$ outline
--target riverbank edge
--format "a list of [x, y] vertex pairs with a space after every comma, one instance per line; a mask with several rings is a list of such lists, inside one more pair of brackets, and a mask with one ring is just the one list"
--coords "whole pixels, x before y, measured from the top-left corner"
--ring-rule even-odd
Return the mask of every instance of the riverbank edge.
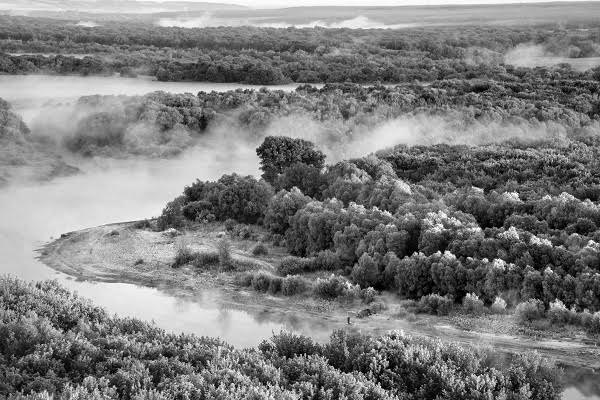
[[73, 263], [69, 256], [69, 243], [85, 241], [90, 238], [130, 229], [138, 221], [128, 221], [109, 224], [66, 233], [38, 248], [38, 259], [51, 268], [75, 279], [109, 283], [122, 283], [154, 288], [176, 297], [192, 298], [200, 292], [208, 290], [219, 295], [215, 303], [216, 307], [243, 311], [256, 318], [284, 321], [296, 319], [309, 324], [327, 325], [333, 329], [348, 329], [371, 334], [378, 334], [391, 330], [402, 330], [413, 335], [431, 337], [473, 347], [488, 347], [503, 353], [517, 354], [529, 351], [534, 351], [568, 369], [575, 368], [594, 373], [600, 369], [600, 350], [595, 344], [583, 338], [531, 338], [518, 335], [507, 335], [471, 330], [462, 330], [452, 325], [450, 318], [425, 315], [418, 315], [416, 319], [393, 318], [389, 313], [378, 314], [364, 319], [352, 319], [352, 325], [347, 325], [347, 316], [358, 311], [357, 304], [346, 305], [333, 301], [309, 299], [301, 296], [286, 297], [263, 294], [235, 285], [232, 274], [195, 271], [189, 268], [157, 268], [145, 265], [134, 265], [128, 270], [108, 268], [104, 265], [89, 263], [85, 265]]

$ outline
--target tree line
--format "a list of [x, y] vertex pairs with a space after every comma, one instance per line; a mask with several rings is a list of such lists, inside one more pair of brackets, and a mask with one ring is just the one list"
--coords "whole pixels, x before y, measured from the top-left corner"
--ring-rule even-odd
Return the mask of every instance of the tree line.
[[[241, 82], [266, 85], [293, 82], [311, 83], [322, 82], [342, 82], [371, 83], [379, 81], [392, 83], [454, 79], [488, 78], [497, 80], [516, 79], [517, 75], [503, 64], [504, 53], [520, 44], [536, 44], [545, 48], [547, 52], [562, 55], [560, 48], [567, 48], [569, 57], [595, 56], [598, 48], [598, 29], [592, 25], [583, 32], [581, 27], [559, 27], [549, 24], [532, 27], [488, 26], [417, 28], [397, 30], [312, 29], [286, 29], [243, 27], [223, 27], [194, 29], [158, 27], [138, 22], [124, 24], [109, 22], [94, 28], [78, 26], [69, 21], [26, 17], [0, 16], [0, 51], [16, 53], [23, 52], [66, 53], [62, 55], [10, 55], [0, 53], [0, 73], [110, 74], [117, 73], [126, 76], [141, 74], [151, 75], [162, 81]], [[593, 75], [593, 72], [577, 73], [562, 65], [558, 69], [562, 75], [581, 77]], [[68, 53], [84, 53], [84, 58], [72, 56]], [[535, 74], [541, 73], [535, 69], [525, 69]]]
[[[302, 258], [278, 269], [283, 276], [320, 270], [337, 272], [363, 288], [392, 291], [405, 298], [418, 300], [433, 293], [460, 301], [467, 295], [474, 295], [490, 306], [499, 296], [514, 306], [520, 301], [539, 300], [547, 306], [557, 301], [574, 310], [600, 312], [600, 211], [587, 184], [571, 180], [561, 182], [554, 175], [568, 178], [575, 162], [583, 163], [578, 171], [591, 170], [595, 159], [581, 156], [586, 152], [565, 151], [557, 163], [544, 154], [539, 156], [541, 163], [524, 166], [537, 147], [515, 150], [511, 144], [467, 148], [463, 146], [403, 147], [363, 158], [324, 165], [324, 156], [311, 142], [283, 137], [268, 137], [257, 150], [263, 172], [262, 179], [228, 175], [215, 182], [198, 181], [185, 188], [183, 195], [169, 204], [159, 219], [161, 227], [169, 227], [175, 220], [178, 228], [209, 214], [218, 220], [234, 219], [243, 223], [262, 224], [270, 231], [272, 240], [285, 246], [290, 253]], [[466, 170], [482, 172], [488, 186], [470, 180], [468, 174], [442, 157], [433, 162], [424, 157], [433, 151], [464, 165]], [[416, 175], [399, 160], [408, 154], [419, 155], [420, 175]], [[429, 164], [444, 169], [442, 176], [427, 172]], [[498, 177], [487, 171], [500, 171], [511, 178]], [[553, 148], [547, 142], [543, 148]]]

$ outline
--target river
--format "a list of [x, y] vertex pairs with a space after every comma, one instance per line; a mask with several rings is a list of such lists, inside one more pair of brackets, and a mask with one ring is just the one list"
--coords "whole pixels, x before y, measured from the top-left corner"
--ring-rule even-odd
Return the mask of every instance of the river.
[[[318, 337], [325, 338], [328, 334], [326, 327], [306, 327], [292, 318], [284, 319], [263, 315], [256, 317], [241, 311], [221, 309], [208, 294], [191, 299], [174, 297], [156, 289], [127, 284], [83, 282], [58, 273], [35, 259], [35, 251], [39, 246], [62, 233], [87, 227], [126, 220], [141, 219], [159, 214], [166, 203], [181, 193], [184, 186], [193, 182], [196, 178], [215, 179], [225, 173], [238, 172], [248, 174], [258, 174], [258, 162], [253, 150], [242, 147], [236, 149], [229, 145], [226, 152], [224, 147], [192, 150], [177, 159], [167, 160], [108, 160], [78, 161], [83, 174], [54, 180], [46, 184], [30, 186], [13, 186], [0, 190], [0, 253], [4, 262], [0, 265], [0, 273], [8, 273], [27, 280], [58, 279], [62, 284], [115, 313], [153, 321], [159, 326], [175, 332], [181, 331], [220, 338], [237, 346], [254, 346], [277, 330], [284, 328], [312, 334], [316, 328]], [[14, 104], [14, 110], [30, 122], [47, 101], [69, 101], [85, 95], [100, 94], [115, 94], [137, 95], [156, 90], [174, 92], [223, 91], [239, 88], [258, 88], [250, 85], [157, 82], [146, 78], [15, 76], [0, 76], [0, 97]], [[296, 86], [286, 85], [276, 88], [291, 90]]]
[[[274, 332], [284, 328], [303, 333], [323, 341], [329, 334], [332, 328], [326, 325], [310, 325], [291, 316], [277, 316], [269, 314], [251, 315], [242, 311], [222, 308], [212, 297], [210, 292], [197, 295], [193, 298], [173, 296], [157, 289], [127, 284], [80, 281], [50, 269], [36, 259], [36, 249], [61, 233], [114, 222], [139, 219], [158, 215], [165, 203], [181, 193], [183, 187], [197, 179], [215, 179], [226, 173], [258, 174], [258, 161], [253, 149], [228, 143], [213, 147], [194, 148], [173, 160], [79, 160], [78, 166], [84, 173], [74, 176], [55, 179], [49, 183], [26, 186], [15, 185], [0, 190], [0, 253], [3, 261], [0, 265], [0, 273], [7, 273], [29, 281], [56, 279], [70, 289], [104, 307], [111, 312], [124, 316], [132, 316], [151, 321], [168, 330], [222, 338], [226, 342], [242, 347], [255, 346]], [[70, 101], [84, 95], [101, 94], [119, 94], [136, 95], [158, 90], [174, 92], [223, 91], [238, 88], [256, 88], [248, 85], [201, 83], [163, 83], [144, 78], [104, 78], [21, 76], [0, 76], [0, 97], [14, 104], [15, 111], [23, 115], [26, 121], [32, 120], [47, 101]], [[590, 399], [599, 400], [597, 396], [586, 396], [578, 389], [571, 387], [565, 391], [564, 400]], [[296, 86], [287, 85], [276, 88], [290, 91]]]

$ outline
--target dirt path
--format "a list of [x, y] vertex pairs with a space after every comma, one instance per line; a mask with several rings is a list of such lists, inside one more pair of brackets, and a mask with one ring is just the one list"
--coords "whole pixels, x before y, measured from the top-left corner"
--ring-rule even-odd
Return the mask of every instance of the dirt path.
[[[176, 296], [191, 296], [203, 290], [212, 289], [219, 293], [217, 303], [225, 307], [243, 310], [256, 317], [289, 322], [296, 320], [333, 329], [350, 329], [366, 333], [380, 333], [390, 330], [402, 330], [413, 335], [431, 337], [467, 345], [488, 346], [499, 352], [516, 353], [536, 351], [564, 366], [592, 371], [600, 371], [600, 347], [583, 337], [542, 339], [493, 331], [468, 331], [456, 328], [450, 319], [431, 316], [420, 316], [404, 319], [394, 314], [395, 304], [389, 304], [388, 310], [368, 318], [361, 319], [353, 318], [350, 327], [346, 322], [347, 315], [365, 307], [359, 304], [343, 304], [300, 296], [288, 297], [267, 295], [249, 290], [241, 290], [234, 282], [233, 274], [210, 271], [199, 271], [191, 267], [172, 269], [171, 265], [177, 248], [184, 245], [196, 251], [214, 251], [224, 234], [221, 226], [215, 225], [177, 236], [146, 230], [134, 229], [131, 223], [121, 223], [92, 228], [66, 234], [40, 249], [40, 260], [55, 269], [82, 280], [130, 283], [158, 288]], [[230, 244], [234, 259], [251, 260], [261, 269], [273, 271], [276, 264], [287, 254], [283, 249], [269, 246], [269, 256], [254, 257], [250, 250], [256, 245], [256, 241], [233, 239]]]

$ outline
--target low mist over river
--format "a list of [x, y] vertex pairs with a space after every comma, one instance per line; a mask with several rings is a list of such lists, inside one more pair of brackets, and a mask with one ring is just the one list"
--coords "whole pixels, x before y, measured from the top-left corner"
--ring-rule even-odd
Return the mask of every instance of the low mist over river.
[[[224, 174], [259, 175], [259, 160], [255, 152], [257, 138], [243, 141], [239, 132], [222, 125], [200, 138], [196, 144], [170, 159], [127, 156], [118, 158], [90, 157], [64, 153], [66, 160], [82, 172], [72, 176], [56, 178], [45, 183], [29, 184], [17, 183], [0, 189], [0, 252], [6, 261], [0, 271], [30, 281], [57, 279], [63, 284], [111, 312], [151, 321], [170, 331], [218, 337], [229, 343], [241, 347], [254, 346], [283, 328], [306, 334], [320, 341], [325, 340], [336, 327], [324, 320], [319, 323], [305, 321], [292, 314], [275, 314], [268, 310], [252, 313], [228, 309], [220, 302], [218, 291], [209, 290], [193, 296], [130, 284], [89, 282], [58, 273], [36, 260], [36, 248], [66, 232], [110, 223], [143, 219], [159, 215], [166, 203], [180, 194], [183, 187], [197, 179], [214, 181]], [[252, 85], [187, 82], [158, 82], [148, 78], [53, 76], [0, 76], [0, 97], [11, 103], [13, 111], [21, 116], [34, 132], [52, 124], [53, 115], [70, 108], [79, 97], [91, 95], [141, 95], [158, 90], [175, 93], [190, 93], [260, 88]], [[389, 121], [368, 129], [365, 134], [349, 139], [343, 148], [339, 142], [319, 143], [322, 126], [305, 116], [292, 115], [275, 121], [266, 133], [283, 134], [310, 139], [326, 151], [329, 160], [338, 160], [349, 155], [358, 156], [397, 144], [450, 143], [471, 144], [475, 141], [494, 142], [493, 138], [533, 135], [545, 138], [549, 130], [545, 124], [533, 131], [523, 124], [488, 124], [467, 129], [463, 126], [453, 127], [444, 119], [418, 115], [414, 117]], [[564, 400], [599, 398], [583, 396], [578, 389], [570, 387], [563, 393]], [[269, 87], [288, 91], [293, 90], [297, 84]], [[52, 137], [52, 131], [45, 128], [43, 133], [59, 141], [59, 136]]]
[[[26, 123], [30, 123], [39, 113], [40, 108], [46, 106], [59, 106], [63, 103], [70, 103], [82, 96], [99, 95], [142, 95], [155, 91], [162, 91], [174, 93], [190, 93], [195, 94], [201, 91], [209, 92], [216, 91], [220, 92], [238, 89], [259, 89], [261, 85], [249, 85], [230, 83], [191, 82], [160, 82], [151, 77], [128, 78], [115, 76], [111, 77], [98, 77], [33, 75], [4, 76], [0, 75], [0, 97], [10, 102], [15, 110], [22, 116]], [[299, 84], [268, 86], [272, 90], [294, 90]]]
[[[31, 281], [55, 279], [112, 312], [154, 321], [160, 326], [174, 332], [187, 332], [221, 338], [229, 343], [240, 346], [253, 346], [284, 327], [323, 338], [327, 337], [331, 329], [325, 326], [307, 326], [293, 318], [269, 315], [253, 316], [241, 311], [222, 309], [218, 302], [218, 293], [207, 292], [193, 298], [172, 296], [156, 289], [118, 283], [96, 283], [81, 281], [56, 272], [35, 259], [35, 250], [44, 243], [66, 232], [109, 223], [141, 219], [159, 215], [165, 204], [180, 193], [183, 187], [198, 179], [217, 179], [224, 173], [258, 174], [258, 160], [253, 149], [219, 141], [194, 148], [177, 158], [166, 160], [129, 159], [125, 160], [97, 159], [70, 159], [83, 172], [74, 176], [55, 179], [47, 183], [23, 185], [15, 184], [0, 190], [0, 251], [5, 261], [0, 271]], [[80, 96], [95, 94], [135, 95], [157, 90], [176, 92], [219, 91], [252, 87], [244, 85], [191, 83], [160, 83], [148, 79], [21, 76], [1, 76], [0, 81], [0, 97], [13, 102], [15, 111], [30, 122], [38, 116], [47, 101], [74, 101]], [[291, 85], [280, 88], [290, 90], [296, 87]]]

